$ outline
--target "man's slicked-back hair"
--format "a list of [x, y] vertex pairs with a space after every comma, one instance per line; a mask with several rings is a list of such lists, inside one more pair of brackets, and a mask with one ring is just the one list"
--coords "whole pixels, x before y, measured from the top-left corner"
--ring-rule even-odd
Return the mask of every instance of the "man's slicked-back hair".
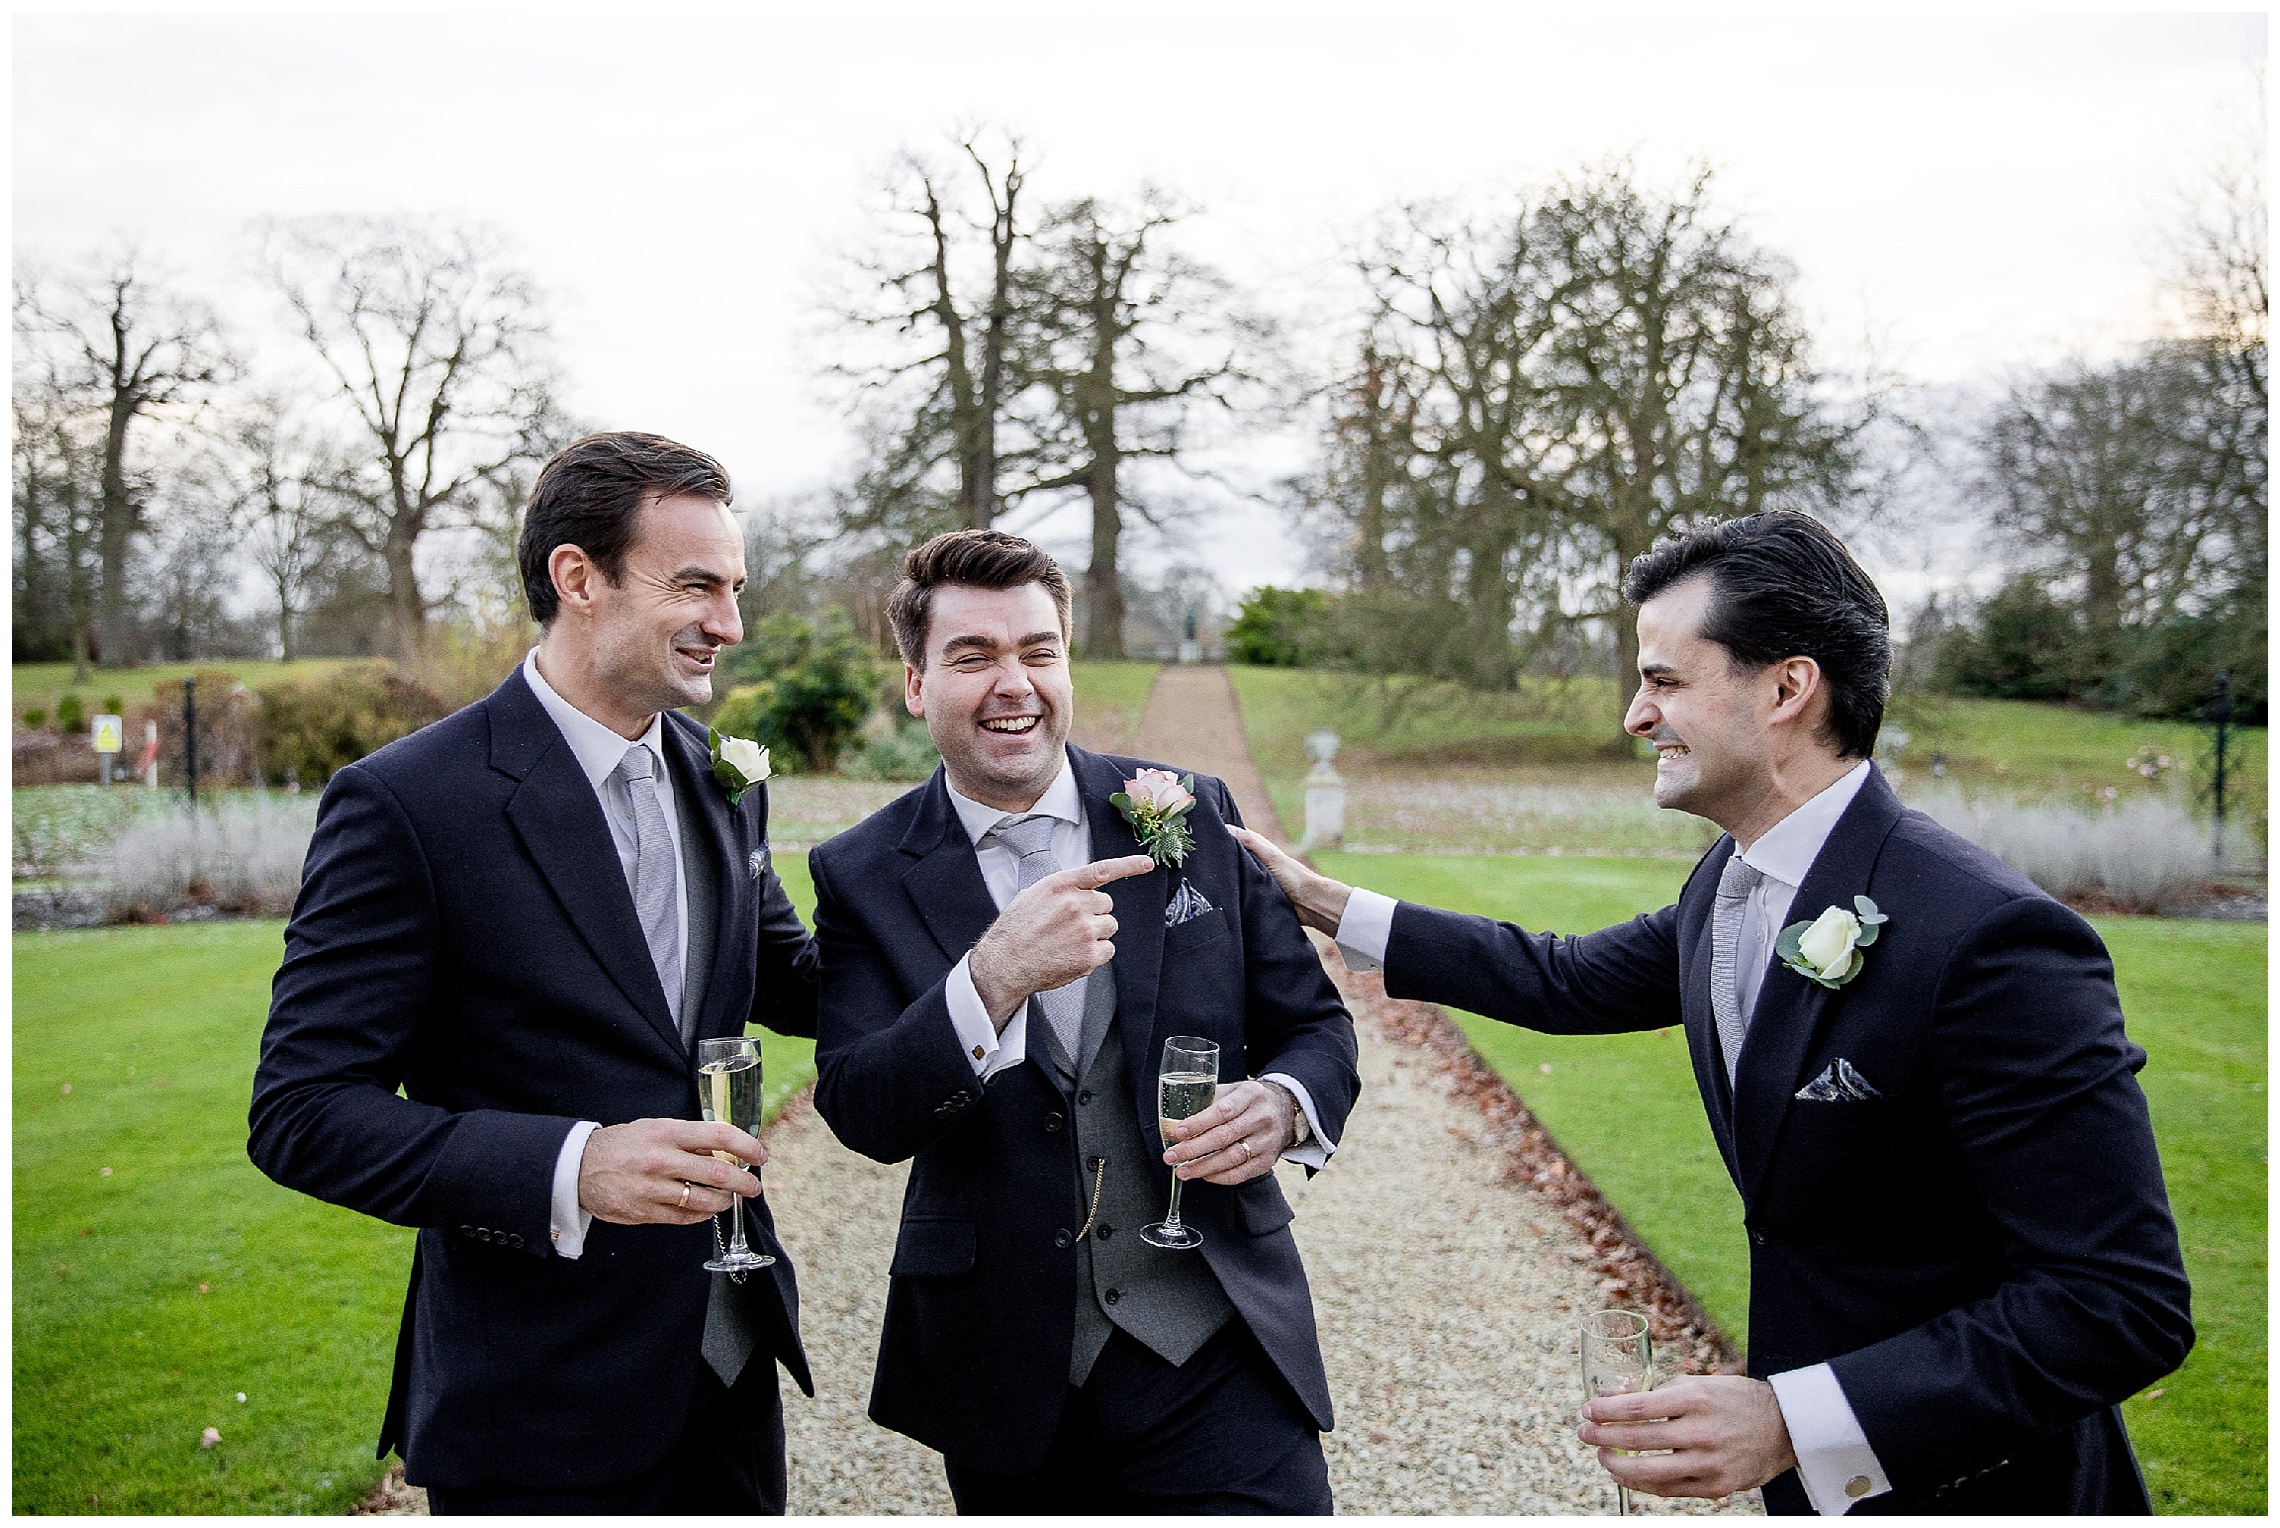
[[517, 546], [518, 568], [533, 618], [543, 626], [551, 622], [560, 604], [548, 564], [553, 551], [564, 544], [579, 547], [613, 586], [622, 578], [625, 555], [635, 536], [639, 511], [645, 501], [693, 494], [727, 505], [732, 497], [729, 477], [719, 462], [707, 454], [658, 435], [630, 430], [590, 435], [563, 448], [545, 464], [536, 482]]
[[1072, 587], [1054, 559], [1028, 540], [996, 530], [964, 529], [935, 536], [906, 555], [902, 577], [888, 602], [888, 614], [900, 656], [913, 669], [924, 671], [933, 592], [943, 585], [960, 585], [992, 590], [1012, 589], [1031, 582], [1042, 585], [1053, 601], [1064, 640], [1071, 630]]
[[1770, 511], [1698, 527], [1635, 558], [1623, 579], [1623, 597], [1636, 606], [1701, 573], [1711, 578], [1712, 593], [1699, 634], [1725, 647], [1735, 666], [1762, 667], [1792, 657], [1811, 657], [1819, 666], [1831, 700], [1824, 737], [1847, 759], [1871, 755], [1889, 694], [1891, 652], [1888, 609], [1879, 591], [1833, 532], [1812, 517], [1792, 511]]

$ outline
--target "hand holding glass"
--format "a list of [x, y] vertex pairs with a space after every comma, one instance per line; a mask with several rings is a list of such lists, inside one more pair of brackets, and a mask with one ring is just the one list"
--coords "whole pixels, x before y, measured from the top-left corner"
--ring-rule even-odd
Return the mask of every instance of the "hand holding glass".
[[[1220, 1052], [1215, 1042], [1191, 1036], [1172, 1036], [1165, 1041], [1159, 1073], [1159, 1122], [1161, 1139], [1167, 1148], [1177, 1144], [1172, 1125], [1207, 1110], [1216, 1098]], [[1153, 1246], [1177, 1250], [1198, 1248], [1204, 1238], [1180, 1219], [1181, 1180], [1175, 1172], [1171, 1182], [1170, 1205], [1165, 1220], [1142, 1228], [1141, 1237]]]
[[[762, 1064], [757, 1042], [747, 1037], [700, 1040], [698, 1056], [698, 1078], [703, 1118], [709, 1122], [723, 1122], [756, 1137], [760, 1129], [762, 1110]], [[752, 1251], [747, 1243], [742, 1202], [740, 1197], [730, 1204], [731, 1236], [727, 1249], [704, 1265], [712, 1272], [744, 1273], [773, 1265], [774, 1256]], [[715, 1150], [716, 1159], [745, 1167], [732, 1153]]]
[[[1651, 1388], [1651, 1343], [1646, 1319], [1635, 1311], [1611, 1310], [1592, 1313], [1583, 1319], [1580, 1346], [1582, 1371], [1586, 1400], [1645, 1391]], [[1617, 1515], [1629, 1515], [1629, 1500], [1627, 1489], [1617, 1484]]]

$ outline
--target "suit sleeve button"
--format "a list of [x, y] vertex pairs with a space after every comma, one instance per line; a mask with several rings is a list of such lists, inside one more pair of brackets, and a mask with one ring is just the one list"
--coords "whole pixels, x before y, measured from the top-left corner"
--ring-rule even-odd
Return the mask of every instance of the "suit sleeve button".
[[508, 1246], [518, 1250], [523, 1248], [525, 1244], [524, 1238], [518, 1233], [508, 1235]]
[[1065, 1249], [1071, 1246], [1073, 1242], [1072, 1233], [1064, 1227], [1056, 1230], [1053, 1240], [1056, 1249]]
[[475, 1235], [473, 1226], [466, 1224], [462, 1224], [458, 1229], [461, 1235], [471, 1236]]

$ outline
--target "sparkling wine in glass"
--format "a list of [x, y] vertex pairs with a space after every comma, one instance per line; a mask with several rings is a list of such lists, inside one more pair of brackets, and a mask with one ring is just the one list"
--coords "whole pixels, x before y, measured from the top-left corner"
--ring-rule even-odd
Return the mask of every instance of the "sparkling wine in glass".
[[[1607, 1310], [1588, 1314], [1582, 1322], [1580, 1347], [1581, 1363], [1586, 1400], [1650, 1390], [1652, 1371], [1651, 1343], [1646, 1318], [1635, 1311]], [[1616, 1490], [1618, 1515], [1629, 1515], [1630, 1505], [1627, 1489], [1618, 1484]]]
[[[1161, 1139], [1167, 1148], [1178, 1143], [1172, 1129], [1174, 1123], [1199, 1114], [1214, 1102], [1218, 1085], [1219, 1049], [1215, 1042], [1191, 1036], [1172, 1036], [1165, 1041], [1159, 1072], [1159, 1123]], [[1182, 1181], [1176, 1174], [1172, 1177], [1169, 1209], [1164, 1220], [1144, 1227], [1140, 1234], [1147, 1243], [1161, 1248], [1183, 1250], [1201, 1246], [1202, 1235], [1182, 1222], [1180, 1211]]]
[[[756, 1138], [762, 1119], [762, 1065], [757, 1041], [745, 1037], [700, 1040], [698, 1056], [698, 1078], [703, 1116], [707, 1122], [725, 1122]], [[747, 1242], [742, 1201], [738, 1199], [730, 1206], [731, 1235], [726, 1249], [704, 1265], [710, 1271], [741, 1274], [773, 1265], [773, 1255], [753, 1252]], [[716, 1158], [744, 1168], [744, 1164], [731, 1153], [715, 1150]], [[718, 1247], [717, 1217], [715, 1236]]]

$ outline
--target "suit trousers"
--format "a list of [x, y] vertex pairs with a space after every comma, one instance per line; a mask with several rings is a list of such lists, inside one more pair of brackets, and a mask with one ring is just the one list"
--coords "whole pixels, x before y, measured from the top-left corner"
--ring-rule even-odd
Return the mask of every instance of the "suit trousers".
[[1187, 1515], [1330, 1515], [1332, 1504], [1325, 1458], [1312, 1420], [1239, 1317], [1229, 1321], [1181, 1366], [1170, 1364], [1120, 1329], [1111, 1335], [1082, 1387], [1072, 1387], [1045, 1462], [1021, 1476], [995, 1474], [944, 1461], [947, 1481], [961, 1515], [1126, 1514]]
[[709, 1364], [700, 1360], [690, 1407], [679, 1441], [660, 1464], [631, 1481], [569, 1491], [514, 1485], [429, 1490], [430, 1512], [435, 1515], [613, 1515], [784, 1514], [787, 1491], [786, 1443], [775, 1359], [762, 1350], [753, 1354], [733, 1388], [724, 1386]]

